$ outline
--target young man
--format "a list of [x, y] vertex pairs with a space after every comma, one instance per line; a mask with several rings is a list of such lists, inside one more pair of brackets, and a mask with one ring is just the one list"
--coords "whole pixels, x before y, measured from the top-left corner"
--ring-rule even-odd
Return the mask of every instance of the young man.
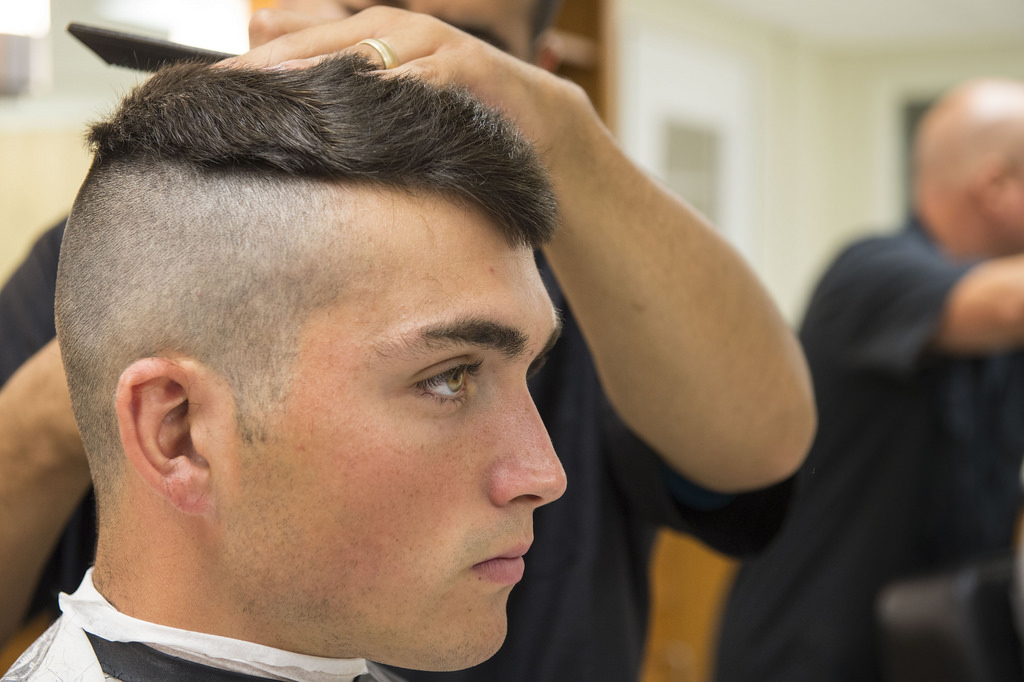
[[525, 383], [558, 335], [559, 321], [534, 263], [533, 250], [549, 240], [555, 225], [554, 201], [543, 168], [514, 128], [461, 92], [368, 73], [359, 58], [347, 57], [294, 72], [178, 67], [162, 71], [129, 96], [109, 120], [92, 127], [93, 163], [67, 223], [56, 293], [57, 330], [75, 414], [86, 448], [98, 503], [99, 537], [95, 565], [75, 595], [63, 598], [63, 616], [4, 679], [205, 679], [225, 670], [278, 679], [307, 679], [310, 670], [350, 679], [365, 672], [364, 657], [411, 668], [446, 670], [472, 666], [491, 656], [505, 639], [507, 595], [521, 578], [536, 508], [561, 496], [566, 479]]
[[[555, 181], [562, 230], [544, 249], [539, 265], [557, 307], [564, 311], [564, 335], [530, 388], [572, 484], [561, 502], [539, 512], [532, 561], [509, 605], [510, 635], [499, 653], [482, 666], [455, 674], [410, 673], [409, 677], [496, 681], [583, 679], [618, 681], [638, 676], [647, 622], [648, 559], [658, 526], [693, 533], [722, 551], [741, 553], [757, 549], [773, 535], [783, 511], [787, 485], [758, 490], [786, 477], [801, 461], [813, 430], [814, 414], [803, 358], [790, 331], [750, 270], [709, 225], [627, 160], [579, 88], [526, 62], [548, 62], [540, 34], [553, 12], [549, 0], [410, 0], [401, 6], [444, 20], [360, 1], [315, 3], [317, 11], [357, 15], [332, 21], [282, 12], [258, 12], [250, 28], [257, 50], [244, 59], [264, 67], [343, 50], [357, 50], [374, 60], [382, 58], [359, 40], [378, 37], [392, 45], [400, 70], [438, 83], [457, 82], [506, 113], [538, 147]], [[0, 563], [0, 600], [23, 600], [15, 613], [23, 612], [40, 572], [44, 575], [34, 608], [44, 608], [58, 589], [73, 589], [92, 556], [90, 501], [77, 505], [89, 485], [69, 417], [29, 397], [63, 382], [53, 348], [27, 362], [0, 395], [0, 488], [0, 503], [10, 512], [0, 527], [0, 554], [19, 557], [16, 563]], [[49, 301], [60, 231], [47, 234], [11, 284], [0, 293], [0, 338], [17, 329], [0, 344], [0, 370], [12, 371], [53, 336]]]
[[789, 518], [778, 538], [765, 553], [742, 566], [725, 613], [719, 650], [718, 679], [722, 682], [847, 682], [884, 678], [875, 602], [881, 589], [894, 580], [954, 566], [1010, 547], [1021, 500], [1019, 474], [1024, 448], [1024, 180], [1024, 83], [985, 79], [955, 88], [927, 113], [918, 132], [915, 151], [915, 214], [900, 233], [859, 240], [838, 256], [815, 290], [801, 329], [818, 396], [822, 428], [800, 475]]

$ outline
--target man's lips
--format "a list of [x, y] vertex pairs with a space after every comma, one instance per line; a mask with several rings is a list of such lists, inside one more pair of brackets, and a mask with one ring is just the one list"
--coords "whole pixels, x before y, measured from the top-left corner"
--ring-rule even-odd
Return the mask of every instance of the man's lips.
[[505, 585], [514, 585], [522, 579], [525, 566], [523, 556], [529, 549], [531, 543], [526, 543], [492, 558], [474, 565], [472, 570], [483, 579], [492, 582]]

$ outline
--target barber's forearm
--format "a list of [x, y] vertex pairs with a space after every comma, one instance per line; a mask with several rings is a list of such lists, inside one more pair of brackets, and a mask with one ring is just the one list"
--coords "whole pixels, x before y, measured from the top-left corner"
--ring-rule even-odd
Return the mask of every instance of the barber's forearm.
[[27, 362], [0, 390], [0, 546], [0, 605], [0, 641], [6, 640], [20, 625], [46, 561], [68, 520], [90, 485], [88, 467], [74, 427], [56, 345], [52, 343]]
[[710, 488], [727, 491], [755, 488], [786, 477], [802, 462], [814, 433], [815, 415], [810, 378], [797, 341], [756, 277], [729, 245], [689, 207], [655, 183], [626, 158], [594, 116], [578, 115], [573, 134], [547, 153], [561, 202], [563, 230], [546, 251], [590, 346], [607, 393], [626, 423], [683, 475]]
[[978, 264], [963, 276], [948, 295], [931, 348], [942, 354], [970, 356], [1002, 352], [1024, 347], [1024, 255], [1015, 255], [991, 259]]

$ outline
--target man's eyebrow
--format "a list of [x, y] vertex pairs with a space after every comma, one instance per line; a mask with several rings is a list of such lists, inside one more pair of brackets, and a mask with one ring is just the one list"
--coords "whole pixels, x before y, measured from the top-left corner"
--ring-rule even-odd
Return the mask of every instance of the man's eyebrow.
[[[384, 355], [389, 355], [396, 350], [400, 352], [414, 352], [418, 349], [437, 350], [460, 345], [470, 345], [485, 349], [498, 351], [506, 357], [513, 360], [525, 355], [529, 346], [529, 337], [525, 332], [518, 328], [483, 318], [468, 318], [425, 326], [396, 344], [377, 349]], [[561, 333], [562, 324], [560, 315], [556, 321], [555, 327], [539, 357], [549, 351]]]
[[432, 349], [455, 344], [467, 344], [491, 350], [496, 350], [512, 360], [520, 357], [526, 352], [528, 345], [528, 336], [521, 330], [511, 326], [485, 319], [470, 318], [429, 326], [421, 329], [419, 335], [427, 347]]

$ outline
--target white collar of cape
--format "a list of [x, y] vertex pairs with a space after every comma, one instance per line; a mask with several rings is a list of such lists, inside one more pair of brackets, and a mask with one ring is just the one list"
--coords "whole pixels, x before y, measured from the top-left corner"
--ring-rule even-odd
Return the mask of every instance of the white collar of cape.
[[70, 595], [62, 593], [59, 598], [63, 626], [74, 626], [111, 642], [138, 642], [170, 655], [204, 665], [245, 674], [295, 682], [352, 682], [357, 676], [367, 673], [366, 659], [335, 659], [298, 654], [250, 642], [204, 633], [187, 631], [143, 621], [120, 613], [96, 589], [92, 580], [92, 569], [88, 570], [78, 590]]

